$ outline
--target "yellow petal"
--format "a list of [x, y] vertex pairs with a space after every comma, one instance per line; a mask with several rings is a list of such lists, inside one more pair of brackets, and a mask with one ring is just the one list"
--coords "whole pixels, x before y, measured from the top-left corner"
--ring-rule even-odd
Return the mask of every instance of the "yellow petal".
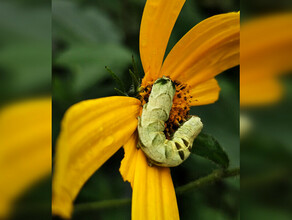
[[193, 106], [204, 105], [208, 104], [213, 103], [218, 100], [220, 89], [220, 88], [216, 80], [216, 79], [213, 78], [213, 79], [205, 81], [206, 82], [201, 83], [193, 88], [191, 89], [190, 93], [192, 97], [191, 101], [191, 105]]
[[161, 67], [167, 45], [168, 41], [174, 25], [179, 14], [186, 0], [147, 0], [144, 10], [141, 23], [140, 32], [140, 55], [146, 78], [155, 79], [159, 72]]
[[12, 104], [1, 109], [0, 116], [0, 190], [0, 219], [7, 219], [7, 218], [16, 199], [30, 187], [41, 179], [49, 175], [51, 171], [51, 98], [40, 98], [38, 99], [26, 100]]
[[256, 106], [265, 105], [274, 103], [280, 99], [283, 93], [283, 89], [281, 84], [280, 83], [277, 79], [272, 77], [267, 77], [269, 78], [264, 78], [261, 80], [250, 81], [249, 83], [241, 83], [240, 86], [240, 105], [241, 107]]
[[153, 166], [153, 167], [148, 166], [144, 153], [140, 150], [137, 150], [136, 168], [134, 178], [133, 188], [132, 203], [132, 219], [137, 220], [160, 219], [175, 220], [179, 219], [179, 215], [174, 187], [172, 181], [169, 168], [165, 168]]
[[121, 163], [120, 170], [119, 170], [122, 176], [124, 181], [126, 181], [130, 182], [131, 186], [133, 186], [134, 180], [135, 170], [136, 166], [137, 152], [138, 151], [137, 147], [138, 137], [137, 133], [134, 133], [129, 140], [123, 147], [124, 148], [125, 154], [124, 158]]
[[291, 27], [292, 23], [292, 12], [288, 13], [284, 13], [265, 16], [250, 20], [241, 26], [241, 53], [240, 60], [242, 68], [240, 73], [249, 74], [254, 74], [249, 72], [255, 68], [258, 75], [263, 74], [266, 76], [272, 74], [281, 74], [282, 71], [288, 71], [292, 69], [292, 64], [291, 60], [292, 52], [292, 31]]
[[136, 99], [128, 97], [109, 97], [99, 99], [83, 101], [71, 107], [67, 112], [63, 120], [61, 133], [57, 145], [55, 170], [53, 181], [53, 195], [52, 208], [53, 214], [61, 216], [65, 218], [69, 218], [72, 211], [72, 204], [79, 191], [83, 185], [92, 174], [110, 157], [123, 145], [126, 143], [137, 127], [137, 119], [140, 109], [140, 101]]
[[277, 14], [260, 17], [249, 21], [241, 26], [241, 51], [240, 60], [241, 64], [240, 71], [240, 103], [241, 107], [249, 106], [268, 105], [280, 100], [284, 90], [279, 82], [278, 75], [285, 73], [289, 73], [292, 69], [292, 64], [291, 60], [292, 54], [292, 31], [291, 27], [292, 23], [292, 13], [280, 13], [282, 14]]
[[239, 64], [239, 35], [240, 27], [239, 23], [240, 19], [239, 13], [230, 13], [222, 14], [211, 17], [201, 22], [193, 28], [176, 44], [167, 57], [164, 62], [159, 76], [164, 76], [162, 75], [170, 76], [173, 80], [177, 80], [193, 86], [210, 79], [227, 69]]

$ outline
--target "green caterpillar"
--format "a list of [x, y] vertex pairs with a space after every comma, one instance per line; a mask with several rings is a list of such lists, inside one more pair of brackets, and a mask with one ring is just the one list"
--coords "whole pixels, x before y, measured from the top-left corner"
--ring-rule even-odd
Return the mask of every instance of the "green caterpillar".
[[168, 77], [162, 77], [155, 81], [152, 88], [148, 102], [143, 106], [142, 115], [138, 119], [138, 127], [139, 141], [138, 146], [145, 153], [148, 158], [149, 164], [154, 164], [158, 166], [169, 167], [177, 166], [189, 157], [193, 142], [202, 129], [203, 125], [199, 117], [195, 116], [190, 117], [174, 134], [171, 140], [166, 139], [165, 135], [163, 132], [165, 128], [165, 122], [168, 120], [170, 111], [172, 107], [174, 94], [175, 94], [175, 85]]

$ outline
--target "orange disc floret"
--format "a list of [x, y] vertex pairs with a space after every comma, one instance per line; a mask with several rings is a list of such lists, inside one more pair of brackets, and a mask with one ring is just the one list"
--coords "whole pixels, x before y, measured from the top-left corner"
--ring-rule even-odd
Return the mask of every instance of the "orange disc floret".
[[152, 80], [148, 82], [144, 83], [143, 81], [142, 84], [139, 90], [140, 101], [141, 101], [142, 106], [147, 103], [149, 98], [152, 87], [154, 83], [154, 81]]
[[[174, 81], [175, 87], [176, 87], [176, 91], [173, 100], [173, 104], [169, 115], [169, 119], [167, 121], [166, 120], [164, 134], [165, 132], [166, 137], [170, 139], [175, 131], [179, 128], [181, 124], [185, 122], [188, 117], [190, 108], [190, 104], [192, 96], [191, 96], [189, 91], [190, 87], [186, 84], [183, 84], [178, 81]], [[140, 96], [141, 104], [143, 105], [147, 103], [149, 98], [152, 87], [154, 83], [154, 80], [152, 80], [148, 82], [143, 82], [140, 88]]]
[[188, 85], [187, 84], [183, 84], [178, 81], [174, 81], [176, 87], [176, 91], [174, 96], [173, 103], [170, 113], [168, 121], [166, 123], [166, 127], [165, 131], [166, 137], [170, 138], [173, 134], [187, 119], [189, 115], [190, 105], [190, 101], [192, 97], [190, 94], [189, 89], [190, 89]]

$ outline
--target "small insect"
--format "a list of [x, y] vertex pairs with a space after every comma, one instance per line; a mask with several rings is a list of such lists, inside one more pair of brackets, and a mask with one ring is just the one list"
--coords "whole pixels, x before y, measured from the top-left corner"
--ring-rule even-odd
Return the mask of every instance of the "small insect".
[[168, 120], [170, 111], [172, 107], [174, 94], [175, 94], [175, 84], [168, 77], [163, 77], [156, 80], [153, 86], [149, 97], [149, 101], [143, 107], [142, 113], [141, 117], [138, 117], [138, 128], [139, 140], [138, 147], [144, 152], [148, 158], [149, 165], [154, 164], [158, 166], [169, 167], [174, 167], [179, 165], [189, 157], [192, 146], [194, 140], [201, 131], [203, 127], [203, 125], [199, 117], [195, 116], [191, 116], [188, 120], [181, 125], [173, 135], [172, 139], [168, 140], [164, 134], [165, 122]]

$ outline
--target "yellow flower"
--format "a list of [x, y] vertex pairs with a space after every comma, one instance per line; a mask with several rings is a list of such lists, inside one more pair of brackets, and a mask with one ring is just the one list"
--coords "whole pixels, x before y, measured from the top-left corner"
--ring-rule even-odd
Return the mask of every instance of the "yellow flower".
[[[164, 55], [171, 32], [185, 0], [170, 1], [166, 0], [148, 0], [144, 9], [140, 31], [140, 54], [145, 74], [141, 89], [141, 100], [129, 97], [110, 97], [84, 101], [72, 106], [66, 113], [62, 123], [62, 129], [57, 145], [55, 170], [53, 182], [53, 201], [52, 205], [53, 213], [67, 218], [71, 216], [73, 202], [84, 183], [94, 172], [122, 146], [124, 146], [125, 156], [121, 164], [120, 171], [125, 181], [129, 181], [133, 189], [132, 200], [132, 219], [180, 219], [173, 185], [169, 168], [155, 167], [149, 167], [143, 152], [137, 149], [137, 119], [153, 82], [164, 75], [169, 77], [178, 84], [177, 89], [184, 97], [176, 96], [173, 102], [183, 101], [183, 105], [176, 104], [177, 109], [171, 112], [173, 123], [182, 120], [177, 114], [186, 107], [213, 103], [217, 100], [220, 89], [214, 77], [221, 72], [239, 64], [239, 13], [230, 13], [213, 16], [201, 22], [188, 32], [174, 47], [163, 62]], [[169, 130], [173, 129], [168, 125]]]

